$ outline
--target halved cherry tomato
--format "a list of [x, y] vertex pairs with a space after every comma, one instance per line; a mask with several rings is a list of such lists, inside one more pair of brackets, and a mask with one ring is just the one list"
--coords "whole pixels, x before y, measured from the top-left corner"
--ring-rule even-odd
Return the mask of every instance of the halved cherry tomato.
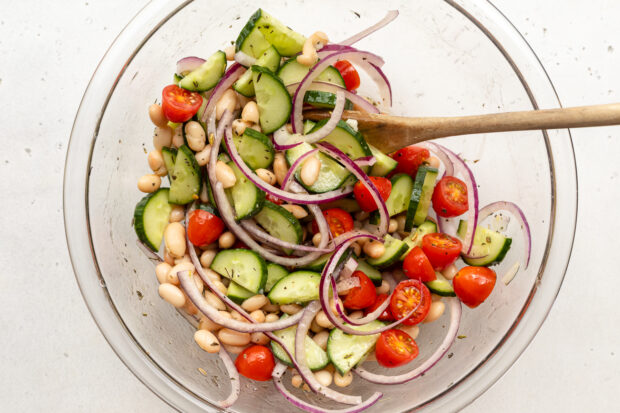
[[[374, 303], [364, 311], [364, 314], [367, 315], [375, 310], [389, 297], [388, 294], [378, 294]], [[393, 321], [395, 320], [393, 316], [390, 311], [389, 304], [387, 307], [378, 318], [378, 320], [385, 321]]]
[[266, 199], [271, 202], [278, 205], [281, 205], [285, 202], [279, 198], [269, 193], [266, 194]]
[[453, 280], [453, 286], [456, 294], [462, 302], [471, 308], [474, 308], [481, 304], [491, 293], [496, 282], [496, 274], [493, 270], [486, 267], [479, 267], [469, 266], [463, 268], [458, 272]]
[[468, 193], [466, 184], [459, 179], [453, 176], [446, 176], [440, 180], [433, 190], [432, 201], [433, 208], [437, 214], [442, 217], [454, 217], [464, 214], [468, 209]]
[[343, 302], [344, 307], [349, 309], [358, 310], [363, 309], [372, 305], [373, 305], [376, 300], [376, 290], [374, 285], [367, 275], [361, 271], [355, 271], [352, 275], [352, 277], [357, 277], [361, 284], [357, 287], [353, 287], [347, 294]]
[[[324, 215], [328, 223], [332, 236], [336, 237], [344, 233], [352, 230], [354, 225], [353, 219], [349, 213], [342, 209], [338, 208], [332, 208], [323, 211], [323, 215]], [[315, 235], [318, 231], [319, 233], [318, 225], [315, 220], [312, 224], [312, 231]]]
[[428, 282], [436, 279], [436, 275], [432, 265], [428, 258], [420, 247], [414, 247], [408, 254], [403, 262], [403, 270], [409, 279], [417, 279], [423, 282]]
[[429, 290], [423, 283], [418, 280], [410, 280], [403, 280], [397, 285], [393, 293], [390, 303], [390, 310], [394, 317], [398, 320], [405, 317], [417, 306], [417, 310], [408, 318], [402, 323], [406, 325], [416, 325], [426, 318], [431, 306], [431, 295]]
[[224, 230], [225, 226], [224, 222], [217, 216], [205, 210], [196, 209], [190, 213], [187, 231], [188, 238], [195, 246], [204, 246], [216, 241]]
[[262, 345], [252, 345], [241, 352], [235, 361], [235, 365], [239, 373], [248, 378], [258, 381], [266, 381], [271, 380], [272, 372], [275, 366], [275, 361], [270, 349]]
[[386, 331], [382, 332], [376, 343], [375, 351], [377, 362], [383, 366], [388, 368], [401, 366], [411, 361], [417, 357], [419, 353], [418, 346], [412, 337], [404, 331], [396, 329], [391, 329]]
[[430, 153], [427, 149], [415, 146], [411, 146], [408, 146], [397, 151], [389, 156], [398, 162], [398, 164], [392, 174], [399, 173], [405, 173], [413, 177], [417, 174], [417, 171], [420, 166], [428, 161], [430, 157]]
[[462, 244], [458, 239], [443, 233], [432, 233], [424, 236], [422, 242], [422, 249], [430, 261], [434, 269], [440, 270], [452, 264], [459, 256], [462, 248]]
[[173, 122], [180, 123], [187, 121], [195, 114], [196, 114], [202, 103], [202, 96], [198, 93], [185, 90], [174, 84], [164, 87], [162, 94], [162, 109], [167, 119]]
[[[379, 209], [369, 190], [362, 182], [358, 181], [354, 186], [354, 196], [363, 211], [370, 212]], [[392, 185], [389, 179], [382, 177], [369, 177], [379, 192], [381, 197], [385, 202], [391, 193]]]
[[336, 62], [333, 66], [338, 70], [343, 78], [346, 87], [349, 91], [357, 89], [360, 85], [360, 78], [358, 73], [349, 61], [345, 60], [341, 60]]

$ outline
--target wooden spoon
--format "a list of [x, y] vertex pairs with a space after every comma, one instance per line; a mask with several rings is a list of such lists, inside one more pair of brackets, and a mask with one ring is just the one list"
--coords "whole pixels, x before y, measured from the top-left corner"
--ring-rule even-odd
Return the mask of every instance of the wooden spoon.
[[[620, 103], [557, 109], [522, 111], [471, 116], [449, 117], [403, 117], [380, 114], [372, 114], [355, 111], [344, 111], [343, 119], [354, 119], [358, 121], [358, 128], [368, 142], [385, 153], [390, 153], [407, 146], [424, 141], [443, 137], [481, 133], [513, 131], [570, 128], [616, 125], [620, 125]], [[314, 120], [329, 118], [330, 112], [322, 110], [304, 111], [304, 117]]]

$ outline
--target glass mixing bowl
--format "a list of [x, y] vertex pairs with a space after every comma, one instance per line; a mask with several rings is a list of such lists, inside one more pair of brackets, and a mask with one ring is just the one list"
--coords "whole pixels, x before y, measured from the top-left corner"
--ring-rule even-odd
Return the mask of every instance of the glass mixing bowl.
[[[217, 358], [200, 350], [192, 340], [193, 329], [173, 308], [159, 298], [152, 264], [139, 252], [131, 223], [134, 206], [142, 195], [136, 189], [137, 178], [148, 172], [145, 153], [151, 148], [152, 130], [146, 107], [159, 97], [163, 86], [170, 83], [177, 59], [189, 55], [208, 56], [216, 49], [228, 46], [252, 12], [260, 6], [304, 34], [323, 29], [333, 40], [343, 39], [380, 19], [388, 9], [400, 9], [400, 17], [386, 28], [357, 44], [361, 48], [382, 55], [395, 95], [393, 113], [407, 115], [457, 115], [556, 107], [560, 105], [553, 87], [538, 59], [520, 34], [492, 4], [482, 0], [459, 0], [440, 2], [433, 0], [331, 2], [326, 1], [182, 2], [151, 2], [127, 25], [103, 58], [87, 89], [76, 118], [67, 155], [64, 189], [64, 209], [67, 240], [76, 277], [89, 310], [115, 352], [140, 380], [170, 405], [182, 411], [215, 410], [212, 403], [228, 393], [227, 375]], [[491, 297], [476, 310], [465, 309], [458, 338], [447, 356], [423, 377], [400, 386], [373, 386], [358, 378], [345, 391], [369, 396], [377, 387], [386, 395], [370, 411], [457, 410], [474, 400], [503, 374], [527, 346], [543, 322], [559, 290], [569, 259], [575, 228], [577, 193], [575, 162], [569, 130], [558, 130], [479, 135], [442, 139], [442, 143], [462, 154], [472, 167], [480, 185], [481, 205], [497, 200], [515, 201], [523, 208], [532, 228], [533, 249], [529, 268], [521, 269], [509, 287], [499, 281]], [[293, 410], [270, 384], [243, 380], [241, 397], [231, 410], [241, 412]], [[419, 338], [420, 360], [432, 352], [445, 331], [448, 314], [439, 321], [423, 327]], [[517, 260], [522, 259], [524, 246], [518, 225], [513, 218], [508, 230], [514, 241], [509, 257], [497, 268], [498, 278]]]

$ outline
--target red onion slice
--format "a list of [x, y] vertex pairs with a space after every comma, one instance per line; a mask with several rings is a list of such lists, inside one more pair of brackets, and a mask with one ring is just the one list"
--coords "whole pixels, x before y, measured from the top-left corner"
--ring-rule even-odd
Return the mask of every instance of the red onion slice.
[[246, 70], [243, 66], [235, 62], [234, 64], [229, 67], [222, 78], [212, 91], [204, 111], [201, 121], [206, 123], [208, 114], [215, 109], [215, 106], [225, 91], [231, 87]]
[[256, 60], [257, 59], [252, 56], [248, 55], [241, 51], [239, 51], [235, 53], [234, 58], [235, 61], [243, 66], [248, 67], [249, 67], [255, 64]]
[[220, 346], [219, 355], [228, 373], [231, 383], [231, 392], [228, 397], [224, 400], [218, 402], [219, 407], [225, 409], [233, 405], [237, 400], [239, 396], [240, 392], [240, 377], [235, 365], [230, 356], [223, 346]]
[[[364, 112], [380, 114], [380, 112], [378, 108], [361, 96], [337, 85], [320, 81], [313, 81], [309, 90], [327, 92], [336, 94], [339, 91], [343, 91], [346, 99], [350, 100], [355, 105]], [[300, 82], [287, 85], [288, 92], [294, 93], [299, 86]]]
[[328, 247], [324, 248], [320, 248], [312, 246], [289, 243], [278, 238], [274, 237], [267, 233], [258, 226], [254, 220], [242, 220], [240, 223], [243, 228], [251, 235], [256, 238], [265, 241], [270, 244], [286, 249], [289, 249], [306, 252], [318, 252], [323, 254], [331, 252], [334, 249]]
[[344, 92], [341, 90], [336, 91], [336, 101], [335, 106], [327, 123], [326, 123], [319, 129], [314, 132], [308, 134], [303, 136], [305, 142], [311, 144], [319, 141], [323, 139], [329, 135], [336, 127], [338, 123], [341, 119], [346, 101]]
[[445, 171], [443, 176], [454, 176], [454, 166], [448, 155], [441, 146], [433, 142], [427, 141], [426, 142], [422, 142], [415, 145], [424, 148], [428, 150], [432, 153], [439, 158], [439, 160], [443, 163]]
[[176, 74], [183, 77], [199, 67], [205, 62], [205, 59], [193, 56], [189, 56], [181, 59], [177, 62], [176, 69]]
[[340, 42], [340, 44], [345, 45], [351, 45], [361, 40], [371, 34], [379, 30], [387, 25], [397, 18], [399, 14], [399, 10], [390, 10], [382, 20], [362, 31]]
[[163, 262], [163, 259], [156, 253], [149, 248], [146, 244], [139, 240], [136, 240], [136, 243], [139, 248], [148, 259], [155, 264], [159, 264], [159, 263]]
[[358, 158], [354, 160], [354, 163], [360, 167], [369, 166], [373, 166], [376, 162], [376, 158], [373, 156], [368, 156], [364, 157]]
[[[338, 282], [337, 285], [334, 285], [334, 290], [336, 290], [339, 295], [345, 295], [352, 289], [360, 286], [360, 282], [359, 278], [355, 277], [349, 277]], [[332, 281], [336, 282], [332, 278]], [[344, 268], [343, 271], [344, 273]]]
[[[350, 51], [357, 52], [362, 51], [354, 47], [340, 44], [333, 43], [325, 46], [319, 51], [318, 50], [318, 55], [319, 59], [322, 59], [330, 54], [334, 52], [339, 52]], [[377, 55], [375, 64], [382, 68], [385, 63], [384, 59]], [[356, 93], [356, 91], [352, 91], [352, 93]]]
[[301, 134], [289, 134], [287, 130], [286, 131], [286, 126], [282, 126], [281, 128], [274, 132], [272, 140], [275, 149], [279, 151], [283, 151], [294, 148], [303, 142], [303, 138]]
[[293, 163], [287, 172], [281, 186], [282, 190], [287, 190], [294, 177], [294, 175], [297, 169], [305, 160], [311, 156], [315, 155], [318, 151], [318, 149], [313, 149], [298, 157]]
[[407, 373], [395, 376], [388, 376], [372, 373], [368, 371], [361, 366], [354, 368], [354, 371], [361, 377], [370, 382], [378, 384], [401, 384], [412, 380], [422, 375], [432, 368], [447, 352], [456, 338], [459, 327], [462, 311], [461, 304], [458, 298], [447, 298], [448, 304], [450, 308], [450, 323], [444, 339], [435, 352], [420, 366]]

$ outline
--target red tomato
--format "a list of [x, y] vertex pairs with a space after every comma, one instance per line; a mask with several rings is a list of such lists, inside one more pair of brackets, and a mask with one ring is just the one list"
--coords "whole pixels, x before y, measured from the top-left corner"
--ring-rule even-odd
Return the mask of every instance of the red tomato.
[[269, 193], [266, 194], [266, 199], [271, 202], [278, 205], [282, 205], [284, 202], [284, 201], [277, 197]]
[[202, 96], [198, 93], [185, 90], [173, 84], [165, 87], [162, 93], [162, 109], [167, 119], [173, 122], [181, 123], [187, 121], [192, 118], [193, 115], [196, 114], [202, 103]]
[[390, 155], [398, 164], [393, 173], [405, 173], [413, 177], [417, 174], [417, 170], [421, 165], [429, 160], [430, 156], [430, 152], [426, 149], [412, 145], [399, 150]]
[[431, 306], [431, 295], [429, 290], [423, 283], [418, 280], [404, 280], [397, 285], [393, 293], [390, 303], [390, 308], [391, 312], [396, 319], [402, 319], [416, 307], [420, 303], [418, 308], [412, 315], [402, 323], [408, 325], [416, 325], [426, 318]]
[[493, 270], [486, 267], [479, 267], [469, 266], [463, 268], [458, 272], [453, 280], [453, 286], [456, 294], [462, 302], [471, 308], [474, 308], [481, 304], [491, 293], [496, 282], [496, 274]]
[[207, 211], [198, 209], [191, 212], [189, 219], [187, 230], [187, 234], [190, 241], [195, 245], [200, 247], [211, 243], [217, 241], [219, 237], [224, 230], [225, 226], [224, 222], [219, 217]]
[[[388, 294], [378, 294], [374, 303], [364, 311], [364, 314], [367, 315], [375, 310], [389, 297]], [[385, 321], [393, 321], [395, 320], [393, 316], [390, 311], [389, 305], [382, 313], [378, 318], [378, 320]]]
[[[378, 207], [369, 190], [362, 182], [358, 181], [354, 186], [353, 192], [356, 199], [362, 210], [367, 212], [371, 212], [378, 209]], [[379, 192], [382, 199], [386, 201], [390, 194], [391, 193], [392, 185], [389, 179], [382, 177], [369, 177]]]
[[407, 255], [403, 263], [403, 270], [409, 279], [417, 279], [423, 282], [428, 282], [436, 279], [436, 274], [428, 258], [420, 247], [415, 247]]
[[352, 288], [347, 294], [343, 302], [344, 307], [355, 310], [363, 309], [372, 305], [373, 305], [376, 300], [376, 290], [374, 285], [367, 275], [361, 271], [355, 271], [352, 275], [352, 277], [357, 277], [360, 282], [360, 286]]
[[358, 73], [349, 61], [345, 60], [341, 60], [336, 62], [333, 66], [338, 70], [343, 78], [346, 87], [349, 91], [357, 89], [360, 85], [360, 78]]
[[241, 352], [235, 361], [235, 366], [240, 374], [250, 379], [258, 381], [266, 381], [271, 380], [272, 372], [275, 366], [275, 361], [270, 349], [262, 345], [252, 345]]
[[[332, 208], [323, 211], [323, 215], [324, 215], [328, 223], [331, 232], [333, 237], [336, 237], [346, 232], [353, 230], [353, 219], [350, 214], [342, 209], [338, 208]], [[315, 234], [319, 232], [317, 223], [315, 219], [312, 224], [312, 232]]]
[[433, 208], [437, 214], [442, 217], [454, 217], [464, 214], [468, 209], [468, 193], [466, 184], [458, 178], [451, 176], [446, 176], [440, 180], [433, 190], [432, 201]]
[[459, 256], [462, 248], [462, 244], [458, 239], [442, 233], [432, 233], [424, 236], [422, 242], [422, 248], [434, 268], [440, 270], [452, 264]]
[[377, 362], [383, 366], [388, 368], [401, 366], [411, 361], [417, 357], [419, 353], [418, 346], [412, 337], [402, 330], [395, 329], [391, 329], [386, 331], [382, 332], [376, 344], [375, 351]]

